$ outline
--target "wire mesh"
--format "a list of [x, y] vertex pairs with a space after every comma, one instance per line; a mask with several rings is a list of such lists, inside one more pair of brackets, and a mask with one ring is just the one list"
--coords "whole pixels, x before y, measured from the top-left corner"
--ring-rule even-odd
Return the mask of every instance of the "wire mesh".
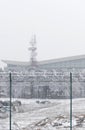
[[[46, 130], [53, 129], [70, 130], [74, 129], [76, 130], [80, 129], [80, 130], [84, 129], [84, 120], [85, 116], [84, 113], [85, 108], [83, 104], [84, 104], [85, 100], [84, 101], [85, 95], [85, 74], [83, 73], [71, 73], [67, 72], [69, 73], [56, 73], [55, 75], [51, 73], [47, 74], [43, 74], [39, 73], [35, 74], [31, 74], [25, 73], [26, 74], [14, 73], [0, 73], [0, 101], [2, 101], [6, 103], [6, 105], [8, 100], [8, 107], [7, 105], [3, 108], [2, 109], [6, 109], [6, 110], [5, 114], [9, 115], [3, 119], [0, 116], [0, 130], [22, 130], [24, 129], [29, 130], [34, 129], [32, 130], [39, 129], [48, 129]], [[0, 109], [0, 113], [2, 114], [1, 112], [1, 107]]]

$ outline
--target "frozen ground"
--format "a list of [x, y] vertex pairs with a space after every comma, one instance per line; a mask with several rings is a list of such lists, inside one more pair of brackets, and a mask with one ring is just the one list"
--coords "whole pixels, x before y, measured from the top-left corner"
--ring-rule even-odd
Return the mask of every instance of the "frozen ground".
[[[18, 99], [16, 100], [20, 100], [22, 104], [19, 108], [17, 108], [16, 112], [12, 112], [12, 129], [15, 130], [70, 130], [69, 125], [70, 127], [70, 118], [69, 114], [70, 110], [70, 103], [68, 99], [62, 100], [49, 100], [31, 99], [33, 100], [27, 99]], [[73, 130], [85, 130], [85, 100], [84, 98], [82, 99], [73, 99]], [[0, 119], [0, 130], [9, 130], [9, 117], [2, 119], [1, 117]], [[6, 99], [0, 99], [1, 100], [8, 100]], [[13, 99], [13, 101], [15, 100], [17, 99]]]

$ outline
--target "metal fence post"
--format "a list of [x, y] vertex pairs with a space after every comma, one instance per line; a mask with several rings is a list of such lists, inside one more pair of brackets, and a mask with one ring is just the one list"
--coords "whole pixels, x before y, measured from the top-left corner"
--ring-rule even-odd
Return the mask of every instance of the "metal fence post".
[[10, 123], [9, 126], [10, 124], [9, 129], [12, 130], [11, 127], [11, 102], [12, 92], [11, 94], [12, 90], [12, 82], [11, 73], [9, 74], [10, 82], [10, 110], [9, 123]]
[[72, 130], [72, 73], [70, 73], [70, 130]]

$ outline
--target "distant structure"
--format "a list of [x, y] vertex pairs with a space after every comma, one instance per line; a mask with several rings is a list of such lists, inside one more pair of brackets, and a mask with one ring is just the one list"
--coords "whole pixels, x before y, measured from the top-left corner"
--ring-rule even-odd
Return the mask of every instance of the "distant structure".
[[37, 57], [36, 59], [37, 54], [36, 49], [37, 51], [36, 42], [36, 35], [33, 35], [33, 36], [30, 43], [31, 47], [30, 45], [29, 50], [31, 52], [30, 59], [30, 69], [35, 69], [37, 65]]
[[[59, 72], [61, 71], [68, 72], [66, 71], [70, 72], [74, 72], [74, 71], [78, 72], [83, 71], [84, 73], [85, 69], [85, 55], [80, 55], [78, 56], [66, 57], [64, 58], [54, 59], [42, 61], [38, 61], [38, 68], [44, 70], [50, 71], [54, 71], [55, 70]], [[16, 61], [2, 60], [2, 63], [3, 61], [6, 65], [7, 63], [7, 67], [4, 68], [4, 71], [19, 72], [26, 72], [27, 70], [27, 73], [32, 66], [36, 66], [37, 64], [36, 56], [35, 52], [37, 51], [33, 51], [36, 50], [36, 46], [35, 48], [33, 44], [33, 47], [29, 48], [31, 49], [31, 55], [30, 62], [24, 62]], [[34, 50], [33, 49], [34, 47]]]
[[[37, 63], [37, 57], [36, 59], [37, 54], [36, 49], [37, 51], [36, 42], [36, 35], [33, 35], [31, 40], [30, 43], [31, 47], [30, 45], [29, 50], [31, 55], [30, 56], [30, 64], [29, 71], [36, 71]], [[34, 92], [34, 82], [32, 80], [30, 83], [30, 94], [31, 92], [30, 97], [33, 98]]]
[[[30, 53], [30, 60], [29, 62], [25, 62], [13, 61], [4, 60], [2, 61], [8, 65], [6, 66], [8, 67], [4, 68], [4, 72], [7, 72], [7, 74], [10, 70], [12, 73], [13, 78], [12, 81], [12, 93], [13, 97], [26, 98], [69, 98], [70, 93], [69, 95], [70, 76], [69, 75], [71, 71], [74, 75], [73, 80], [76, 82], [73, 82], [73, 97], [85, 97], [85, 55], [81, 55], [77, 56], [67, 57], [56, 59], [47, 60], [43, 61], [38, 61], [37, 63], [37, 53], [36, 40], [36, 36], [34, 35], [31, 40], [29, 49]], [[6, 74], [3, 73], [0, 78], [0, 90], [1, 90], [6, 94], [4, 95], [9, 95], [9, 82], [7, 82], [7, 80], [9, 81], [9, 77], [8, 80], [6, 75]], [[75, 76], [75, 80], [74, 78]], [[33, 73], [30, 73], [31, 72]]]

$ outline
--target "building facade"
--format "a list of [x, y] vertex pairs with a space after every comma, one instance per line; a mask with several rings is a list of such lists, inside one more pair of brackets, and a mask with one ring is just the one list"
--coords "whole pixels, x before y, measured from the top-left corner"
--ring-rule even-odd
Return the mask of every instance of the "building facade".
[[[82, 56], [76, 56], [64, 58], [50, 60], [38, 62], [38, 63], [34, 70], [32, 70], [30, 62], [23, 62], [11, 61], [3, 60], [3, 62], [7, 64], [7, 67], [4, 68], [4, 72], [12, 72], [12, 78], [13, 76], [12, 84], [13, 90], [12, 88], [13, 97], [28, 98], [69, 98], [70, 92], [70, 72], [74, 73], [73, 74], [73, 97], [85, 97], [85, 59], [85, 55], [80, 55]], [[15, 74], [15, 78], [14, 76]], [[4, 89], [5, 91], [5, 88]]]
[[[44, 61], [38, 62], [38, 64], [37, 68], [41, 70], [50, 70], [48, 71], [52, 70], [50, 71], [55, 70], [59, 71], [61, 70], [65, 71], [65, 70], [69, 71], [77, 69], [75, 70], [84, 70], [85, 68], [85, 55], [80, 55], [82, 56], [75, 56], [63, 58], [57, 59], [48, 60]], [[8, 66], [3, 70], [7, 71], [18, 72], [26, 72], [24, 71], [28, 72], [31, 65], [30, 66], [30, 62], [22, 62], [14, 61], [2, 60], [2, 62], [3, 62]]]

